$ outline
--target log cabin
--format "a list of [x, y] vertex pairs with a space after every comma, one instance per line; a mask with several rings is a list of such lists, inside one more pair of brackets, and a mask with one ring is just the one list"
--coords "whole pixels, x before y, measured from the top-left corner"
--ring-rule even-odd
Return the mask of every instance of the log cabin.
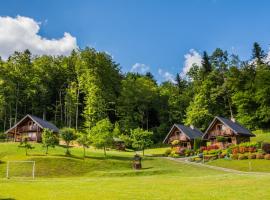
[[171, 144], [174, 140], [179, 140], [180, 144], [179, 145], [184, 148], [192, 149], [194, 145], [194, 140], [197, 138], [201, 139], [203, 134], [201, 131], [193, 126], [188, 127], [181, 124], [174, 124], [167, 135], [163, 142], [163, 143], [167, 144]]
[[53, 124], [38, 117], [31, 115], [28, 114], [12, 127], [5, 132], [7, 135], [8, 140], [14, 141], [15, 142], [19, 142], [23, 140], [21, 139], [26, 137], [28, 141], [42, 142], [42, 130], [46, 128], [52, 130], [55, 134], [59, 133], [59, 129]]
[[211, 145], [217, 145], [221, 148], [225, 148], [228, 146], [232, 144], [238, 144], [244, 142], [248, 142], [250, 141], [250, 137], [254, 137], [255, 135], [248, 130], [233, 119], [229, 119], [216, 116], [213, 120], [205, 132], [203, 136], [203, 139], [208, 141], [211, 142]]

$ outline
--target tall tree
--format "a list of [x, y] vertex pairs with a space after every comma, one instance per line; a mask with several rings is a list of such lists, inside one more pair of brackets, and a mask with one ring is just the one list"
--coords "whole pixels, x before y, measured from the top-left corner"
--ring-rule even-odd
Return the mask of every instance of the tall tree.
[[260, 65], [264, 63], [264, 59], [266, 55], [264, 51], [262, 49], [260, 45], [256, 42], [253, 45], [252, 55], [252, 59], [255, 59], [256, 64]]

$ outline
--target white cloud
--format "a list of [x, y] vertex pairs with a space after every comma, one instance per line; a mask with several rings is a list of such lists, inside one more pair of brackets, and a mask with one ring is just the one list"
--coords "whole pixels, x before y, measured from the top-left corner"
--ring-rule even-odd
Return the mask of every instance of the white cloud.
[[161, 70], [163, 69], [158, 69], [159, 76], [160, 75], [166, 80], [164, 81], [168, 81], [175, 84], [176, 83], [174, 75], [173, 75], [170, 73], [166, 71]]
[[38, 22], [33, 19], [28, 17], [18, 16], [16, 18], [8, 17], [0, 17], [0, 56], [5, 59], [15, 51], [23, 51], [29, 49], [33, 54], [38, 55], [46, 54], [47, 55], [68, 55], [72, 50], [77, 48], [76, 38], [69, 33], [65, 32], [63, 37], [58, 39], [48, 39], [43, 37], [38, 34], [39, 32], [41, 23]]
[[197, 66], [201, 66], [202, 57], [201, 56], [198, 52], [193, 49], [191, 49], [190, 48], [189, 53], [188, 53], [184, 55], [185, 60], [184, 62], [184, 66], [181, 73], [180, 74], [183, 78], [191, 68], [193, 65], [194, 64], [199, 65]]
[[149, 71], [150, 69], [150, 67], [145, 64], [139, 63], [135, 63], [132, 67], [130, 71], [132, 72], [139, 73], [143, 74]]

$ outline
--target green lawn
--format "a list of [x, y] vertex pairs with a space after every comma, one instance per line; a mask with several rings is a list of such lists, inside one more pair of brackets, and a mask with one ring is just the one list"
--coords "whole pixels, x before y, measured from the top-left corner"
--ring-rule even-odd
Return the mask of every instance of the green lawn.
[[[73, 156], [68, 158], [63, 156], [65, 148], [59, 147], [51, 149], [48, 156], [44, 156], [44, 149], [39, 145], [35, 145], [35, 149], [30, 151], [30, 156], [24, 156], [24, 149], [19, 149], [16, 144], [10, 144], [0, 143], [0, 159], [4, 162], [0, 164], [0, 199], [42, 199], [46, 200], [55, 199], [78, 199], [82, 200], [87, 199], [140, 199], [153, 200], [168, 199], [194, 200], [212, 199], [223, 200], [246, 199], [270, 199], [270, 175], [259, 176], [253, 175], [239, 175], [217, 171], [202, 167], [179, 163], [162, 158], [154, 157], [145, 157], [143, 160], [143, 169], [139, 171], [134, 171], [131, 167], [131, 162], [134, 152], [125, 152], [109, 151], [106, 159], [100, 150], [95, 150], [91, 148], [87, 150], [87, 160], [81, 159], [82, 151], [80, 148], [73, 148], [71, 152]], [[36, 179], [26, 178], [12, 178], [8, 180], [5, 177], [6, 160], [36, 160]], [[165, 149], [149, 149], [146, 153], [157, 154]], [[17, 171], [22, 169], [17, 166]]]
[[208, 163], [207, 164], [211, 165], [216, 166], [234, 169], [237, 170], [244, 171], [249, 172], [247, 171], [256, 172], [270, 172], [270, 160], [266, 160], [262, 159], [263, 160], [258, 159], [246, 160], [235, 160], [217, 159], [219, 160], [215, 160]]
[[257, 137], [253, 137], [252, 136], [251, 141], [261, 142], [262, 141], [266, 142], [270, 142], [270, 131], [269, 131], [258, 130], [253, 132], [256, 136]]

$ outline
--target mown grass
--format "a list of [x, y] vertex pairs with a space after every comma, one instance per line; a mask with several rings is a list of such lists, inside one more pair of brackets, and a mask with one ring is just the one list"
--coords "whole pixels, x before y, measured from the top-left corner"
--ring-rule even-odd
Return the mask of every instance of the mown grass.
[[215, 160], [208, 163], [207, 164], [215, 166], [223, 167], [237, 170], [242, 171], [249, 172], [270, 172], [270, 160], [259, 159], [239, 160], [235, 160], [217, 159], [219, 160]]
[[[144, 200], [176, 199], [186, 200], [207, 199], [227, 200], [242, 199], [246, 200], [253, 199], [270, 199], [270, 175], [261, 176], [251, 175], [239, 175], [192, 165], [180, 163], [157, 157], [144, 157], [142, 163], [144, 168], [139, 171], [134, 171], [131, 167], [132, 157], [135, 152], [127, 152], [109, 151], [106, 159], [102, 151], [91, 148], [87, 150], [87, 158], [82, 160], [82, 148], [72, 148], [72, 157], [64, 157], [65, 148], [61, 147], [50, 149], [48, 157], [44, 155], [44, 150], [41, 145], [35, 143], [35, 149], [29, 151], [30, 156], [25, 156], [24, 149], [18, 148], [18, 144], [14, 144], [0, 143], [0, 160], [4, 162], [0, 164], [0, 199], [23, 199], [32, 200], [67, 199], [71, 200], [76, 199], [104, 199], [108, 200], [113, 199], [137, 199]], [[5, 174], [6, 160], [36, 160], [36, 179], [26, 178], [14, 178], [8, 179], [4, 178]], [[146, 151], [146, 154], [158, 154], [165, 149], [151, 149]], [[16, 169], [20, 172], [20, 166]]]
[[253, 132], [256, 136], [257, 137], [253, 137], [252, 136], [251, 141], [262, 142], [270, 142], [270, 131], [262, 130], [258, 130]]

